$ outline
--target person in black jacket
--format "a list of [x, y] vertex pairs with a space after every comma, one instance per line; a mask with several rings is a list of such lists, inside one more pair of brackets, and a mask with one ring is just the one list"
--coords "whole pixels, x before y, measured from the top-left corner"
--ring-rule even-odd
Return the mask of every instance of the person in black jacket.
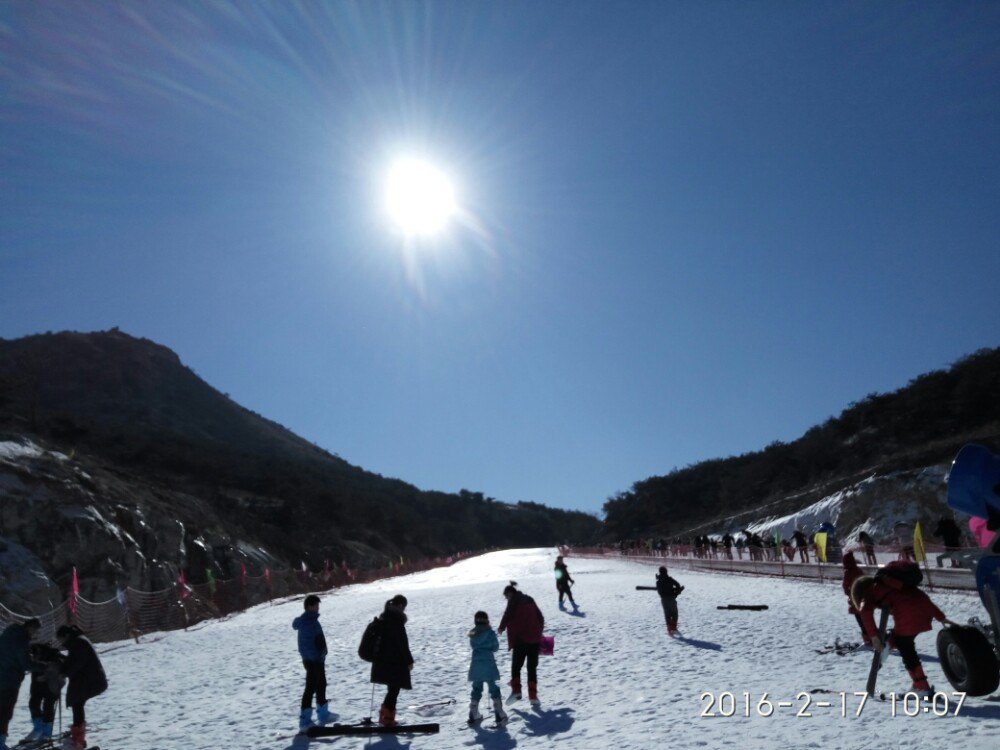
[[672, 635], [677, 633], [678, 610], [676, 598], [685, 588], [669, 575], [665, 566], [661, 566], [656, 577], [656, 588], [661, 600], [668, 633]]
[[385, 603], [384, 612], [379, 616], [380, 626], [380, 641], [372, 663], [370, 682], [387, 686], [387, 693], [380, 708], [379, 723], [385, 726], [394, 726], [398, 695], [401, 689], [412, 689], [410, 675], [414, 662], [409, 646], [405, 625], [407, 618], [404, 612], [408, 602], [404, 595], [397, 595]]
[[557, 556], [554, 568], [557, 589], [559, 596], [559, 605], [562, 609], [564, 602], [564, 597], [567, 595], [572, 606], [576, 609], [576, 605], [571, 592], [571, 584], [575, 583], [570, 574], [562, 556]]
[[59, 671], [69, 680], [66, 696], [66, 705], [72, 709], [72, 724], [70, 728], [70, 746], [81, 749], [87, 747], [86, 738], [86, 723], [84, 706], [88, 700], [106, 691], [108, 684], [103, 667], [92, 644], [76, 626], [64, 625], [57, 630], [56, 636], [68, 653]]
[[959, 567], [958, 561], [950, 557], [951, 554], [959, 551], [962, 546], [962, 532], [954, 520], [942, 515], [932, 535], [943, 540], [946, 552], [936, 557], [937, 567], [943, 567], [943, 559], [947, 558], [951, 558], [951, 567]]
[[32, 618], [22, 623], [15, 623], [6, 627], [0, 635], [0, 747], [6, 747], [9, 725], [17, 699], [20, 687], [26, 673], [34, 669], [34, 665], [30, 657], [30, 642], [40, 629], [41, 625], [39, 620]]

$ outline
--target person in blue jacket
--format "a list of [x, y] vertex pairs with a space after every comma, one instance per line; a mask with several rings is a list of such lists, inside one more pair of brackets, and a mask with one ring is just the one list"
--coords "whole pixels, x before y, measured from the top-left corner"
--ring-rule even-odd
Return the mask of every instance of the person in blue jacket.
[[468, 674], [468, 678], [472, 685], [469, 719], [469, 723], [479, 722], [483, 718], [479, 710], [479, 703], [483, 693], [483, 683], [487, 683], [494, 709], [495, 719], [498, 724], [504, 723], [508, 718], [502, 707], [501, 691], [497, 683], [500, 677], [494, 654], [500, 649], [497, 635], [490, 625], [487, 613], [479, 610], [474, 616], [474, 627], [468, 634], [472, 651], [472, 658]]
[[21, 623], [10, 624], [0, 635], [0, 750], [6, 750], [9, 724], [25, 674], [33, 670], [33, 663], [30, 657], [30, 642], [40, 629], [41, 625], [39, 620], [33, 618]]
[[298, 633], [298, 648], [306, 674], [305, 686], [301, 703], [299, 728], [302, 732], [314, 725], [312, 703], [315, 695], [317, 709], [317, 719], [321, 724], [332, 720], [326, 696], [327, 682], [325, 672], [325, 662], [327, 654], [327, 647], [322, 627], [319, 622], [320, 598], [315, 595], [308, 595], [304, 601], [304, 613], [293, 620], [292, 626]]

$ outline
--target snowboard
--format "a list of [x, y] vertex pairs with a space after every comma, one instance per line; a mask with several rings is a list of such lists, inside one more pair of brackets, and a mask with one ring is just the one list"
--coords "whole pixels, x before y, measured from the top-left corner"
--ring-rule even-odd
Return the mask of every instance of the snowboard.
[[878, 673], [888, 654], [889, 649], [887, 636], [889, 634], [887, 630], [889, 614], [889, 609], [886, 607], [881, 610], [878, 635], [879, 641], [882, 645], [881, 649], [874, 652], [866, 686], [866, 691], [870, 697], [875, 697], [875, 689]]
[[398, 724], [390, 726], [385, 726], [377, 724], [362, 724], [344, 725], [338, 724], [327, 726], [314, 726], [309, 728], [306, 733], [310, 738], [332, 736], [355, 735], [392, 734], [425, 733], [439, 733], [440, 725], [436, 723], [427, 724]]

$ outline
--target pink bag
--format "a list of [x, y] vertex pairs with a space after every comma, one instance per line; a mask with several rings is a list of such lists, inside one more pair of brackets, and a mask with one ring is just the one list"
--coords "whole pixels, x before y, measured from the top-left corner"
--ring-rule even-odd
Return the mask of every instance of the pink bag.
[[542, 636], [540, 643], [539, 654], [545, 656], [553, 656], [555, 639], [551, 636]]

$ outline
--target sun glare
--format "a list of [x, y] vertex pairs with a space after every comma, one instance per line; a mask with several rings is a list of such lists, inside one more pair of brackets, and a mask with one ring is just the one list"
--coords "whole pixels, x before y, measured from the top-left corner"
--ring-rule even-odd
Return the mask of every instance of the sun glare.
[[456, 204], [453, 187], [445, 174], [431, 164], [418, 159], [401, 159], [395, 163], [389, 171], [386, 196], [386, 205], [392, 221], [407, 235], [432, 235], [442, 230], [456, 210]]

